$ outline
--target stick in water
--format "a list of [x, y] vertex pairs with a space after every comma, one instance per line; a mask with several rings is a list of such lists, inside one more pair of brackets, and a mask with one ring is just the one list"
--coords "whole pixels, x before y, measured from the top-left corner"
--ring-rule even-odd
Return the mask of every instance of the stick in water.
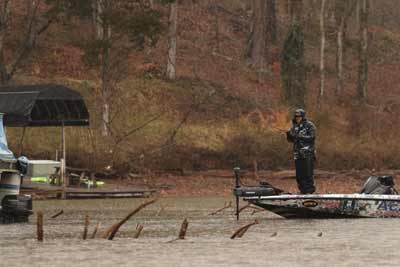
[[88, 228], [90, 223], [90, 219], [88, 215], [86, 215], [85, 220], [84, 226], [83, 237], [82, 235], [83, 240], [86, 240], [87, 238]]
[[168, 241], [167, 243], [171, 243], [178, 240], [184, 240], [185, 238], [189, 223], [187, 219], [185, 218], [182, 223], [181, 228], [179, 233], [178, 238]]
[[43, 213], [40, 211], [38, 211], [37, 214], [37, 240], [41, 242], [43, 241]]
[[235, 231], [233, 235], [232, 234], [231, 239], [235, 239], [236, 237], [241, 238], [247, 231], [250, 227], [254, 225], [259, 224], [259, 222], [260, 221], [256, 220], [252, 223], [250, 223], [241, 227]]
[[210, 215], [214, 215], [218, 214], [218, 213], [223, 211], [224, 210], [229, 208], [232, 207], [232, 201], [229, 201], [228, 205], [226, 202], [225, 202], [223, 207], [209, 214]]
[[58, 217], [64, 213], [64, 211], [62, 210], [52, 216], [50, 217], [53, 219], [57, 218]]
[[140, 235], [144, 227], [142, 224], [138, 224], [136, 228], [136, 231], [134, 237], [135, 239], [139, 238]]
[[240, 213], [246, 209], [250, 207], [250, 204], [248, 204], [240, 208], [238, 212]]
[[125, 223], [135, 214], [145, 207], [154, 203], [158, 200], [157, 199], [153, 199], [153, 200], [146, 202], [142, 204], [133, 211], [130, 213], [123, 219], [119, 222], [111, 226], [105, 233], [105, 235], [103, 235], [103, 238], [107, 238], [109, 240], [113, 240], [113, 239], [121, 226]]
[[96, 226], [91, 235], [91, 239], [94, 239], [95, 238], [97, 233], [100, 226], [100, 222], [98, 222]]
[[115, 225], [112, 225], [112, 226], [106, 229], [102, 236], [102, 238], [107, 239], [110, 235], [113, 230], [113, 227], [115, 227]]
[[260, 212], [267, 211], [264, 209], [253, 207], [253, 211], [252, 211], [251, 215], [253, 215]]
[[187, 219], [185, 218], [183, 222], [182, 223], [178, 238], [179, 239], [185, 239], [186, 233], [188, 228], [188, 224], [189, 224]]

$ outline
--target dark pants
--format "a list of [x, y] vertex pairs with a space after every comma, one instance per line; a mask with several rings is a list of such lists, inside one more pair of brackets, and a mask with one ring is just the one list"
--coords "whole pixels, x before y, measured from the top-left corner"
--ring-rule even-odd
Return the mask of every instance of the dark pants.
[[296, 172], [296, 178], [300, 192], [303, 194], [311, 194], [315, 192], [314, 179], [313, 174], [314, 176], [314, 158], [309, 156], [309, 157], [299, 159], [295, 160]]

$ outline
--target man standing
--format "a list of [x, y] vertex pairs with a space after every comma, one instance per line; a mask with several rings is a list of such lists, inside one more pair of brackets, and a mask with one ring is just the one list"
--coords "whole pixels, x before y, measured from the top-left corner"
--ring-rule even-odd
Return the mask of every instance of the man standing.
[[296, 178], [300, 192], [303, 194], [311, 194], [315, 192], [314, 179], [313, 175], [314, 175], [315, 147], [315, 132], [316, 128], [312, 122], [306, 119], [306, 114], [305, 110], [301, 109], [297, 109], [294, 114], [293, 125], [291, 129], [287, 133], [287, 140], [293, 144], [295, 164], [296, 168]]

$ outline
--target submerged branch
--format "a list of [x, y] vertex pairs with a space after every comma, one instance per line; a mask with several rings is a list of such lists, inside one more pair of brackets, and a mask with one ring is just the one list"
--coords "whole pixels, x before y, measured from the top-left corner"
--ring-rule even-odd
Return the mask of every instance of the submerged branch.
[[133, 211], [130, 213], [123, 219], [119, 222], [113, 225], [107, 230], [103, 236], [103, 238], [105, 238], [112, 241], [118, 231], [122, 225], [128, 221], [131, 217], [147, 206], [152, 204], [156, 202], [157, 200], [158, 199], [154, 199], [152, 200], [151, 200], [142, 204]]
[[233, 239], [237, 238], [241, 238], [247, 231], [250, 227], [254, 225], [259, 224], [259, 222], [260, 221], [256, 220], [252, 223], [250, 223], [241, 227], [234, 232], [230, 238]]

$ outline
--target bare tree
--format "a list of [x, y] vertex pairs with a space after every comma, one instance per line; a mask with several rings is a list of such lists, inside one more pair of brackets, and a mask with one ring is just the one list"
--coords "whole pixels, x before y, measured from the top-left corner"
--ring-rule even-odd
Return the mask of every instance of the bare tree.
[[276, 43], [278, 36], [278, 25], [276, 13], [276, 1], [274, 0], [267, 0], [266, 5], [266, 33], [268, 37], [267, 41], [271, 41], [272, 43]]
[[326, 41], [325, 34], [325, 10], [326, 0], [322, 0], [320, 14], [320, 31], [321, 37], [320, 58], [320, 88], [318, 97], [317, 102], [317, 110], [320, 110], [321, 106], [321, 101], [324, 95], [325, 85], [325, 45]]
[[101, 78], [102, 113], [101, 130], [103, 136], [109, 136], [110, 112], [110, 103], [109, 105], [111, 87], [110, 80], [110, 50], [111, 48], [109, 44], [111, 37], [111, 28], [110, 19], [106, 12], [110, 7], [110, 2], [107, 0], [95, 0], [93, 3], [93, 19], [95, 31], [95, 36], [98, 43], [103, 43], [102, 48], [99, 54], [99, 58]]
[[6, 65], [4, 61], [4, 50], [6, 38], [7, 30], [8, 25], [9, 27], [9, 19], [10, 13], [9, 0], [4, 0], [0, 5], [0, 82], [1, 80], [3, 84], [7, 79], [8, 74], [7, 72]]
[[[55, 21], [59, 13], [60, 1], [50, 1], [47, 4], [48, 9], [41, 14], [38, 14], [38, 7], [42, 2], [42, 0], [34, 0], [26, 1], [27, 11], [25, 18], [26, 22], [25, 33], [21, 46], [15, 50], [16, 52], [11, 63], [7, 64], [4, 57], [4, 51], [6, 43], [6, 39], [9, 35], [8, 31], [10, 30], [11, 26], [10, 5], [11, 1], [7, 0], [0, 1], [0, 83], [4, 84], [10, 81], [22, 63], [33, 50], [36, 44], [38, 37], [47, 30], [54, 20]], [[43, 18], [39, 24], [39, 16], [46, 19], [43, 22]], [[7, 67], [8, 64], [11, 67]]]
[[289, 0], [290, 7], [289, 12], [290, 10], [290, 16], [291, 24], [302, 24], [303, 20], [303, 0]]
[[168, 41], [168, 49], [167, 70], [167, 77], [173, 81], [176, 77], [176, 60], [177, 38], [177, 11], [178, 7], [177, 6], [177, 2], [172, 2], [174, 3], [170, 3], [169, 12], [169, 20]]
[[335, 4], [335, 13], [337, 26], [336, 39], [336, 86], [335, 93], [338, 97], [341, 94], [343, 86], [343, 68], [344, 64], [345, 36], [347, 22], [357, 5], [358, 0], [351, 0], [353, 1], [345, 0], [336, 0]]
[[358, 84], [357, 88], [359, 100], [364, 101], [367, 99], [368, 70], [368, 45], [369, 47], [368, 38], [368, 27], [369, 5], [369, 0], [359, 0], [359, 19], [360, 23], [359, 28], [359, 59], [358, 80]]
[[250, 34], [247, 49], [246, 55], [249, 61], [249, 65], [258, 71], [262, 71], [265, 67], [266, 63], [265, 61], [266, 47], [266, 18], [265, 20], [266, 12], [266, 4], [265, 0], [252, 0], [252, 14]]
[[100, 126], [101, 132], [103, 136], [114, 136], [115, 132], [112, 128], [112, 123], [121, 108], [118, 104], [112, 109], [113, 104], [119, 99], [118, 95], [119, 91], [119, 83], [129, 75], [128, 58], [133, 50], [140, 51], [144, 51], [147, 45], [152, 46], [156, 44], [162, 31], [161, 21], [158, 13], [150, 8], [147, 1], [115, 0], [92, 0], [90, 1], [77, 1], [75, 6], [71, 6], [71, 14], [78, 14], [80, 19], [86, 19], [93, 22], [93, 29], [92, 38], [82, 38], [82, 45], [84, 52], [82, 59], [85, 64], [97, 71], [99, 78], [99, 90], [101, 99]]

